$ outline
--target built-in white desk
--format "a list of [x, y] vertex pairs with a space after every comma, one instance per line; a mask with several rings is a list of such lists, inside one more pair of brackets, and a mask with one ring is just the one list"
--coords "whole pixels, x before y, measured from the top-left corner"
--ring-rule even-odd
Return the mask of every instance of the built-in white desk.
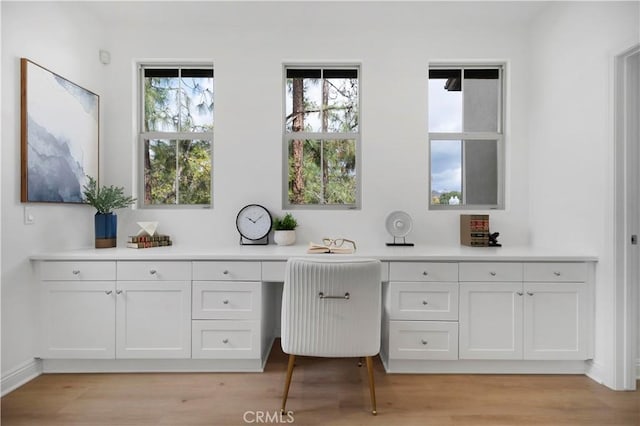
[[355, 255], [308, 255], [303, 245], [281, 247], [271, 245], [197, 249], [178, 246], [147, 249], [83, 249], [42, 253], [30, 256], [40, 280], [40, 321], [39, 354], [45, 372], [140, 371], [261, 371], [279, 330], [280, 298], [286, 260], [292, 257], [319, 256], [368, 257], [382, 260], [384, 310], [382, 324], [381, 358], [388, 372], [455, 372], [584, 373], [593, 354], [593, 299], [596, 256], [528, 248], [488, 248], [419, 246], [359, 248]]

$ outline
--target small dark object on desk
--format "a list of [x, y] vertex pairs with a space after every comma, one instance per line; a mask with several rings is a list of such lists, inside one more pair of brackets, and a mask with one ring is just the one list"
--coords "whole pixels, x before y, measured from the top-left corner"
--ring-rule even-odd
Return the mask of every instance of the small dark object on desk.
[[499, 232], [494, 232], [489, 235], [489, 239], [488, 246], [491, 247], [501, 247], [502, 245], [496, 241], [499, 235]]

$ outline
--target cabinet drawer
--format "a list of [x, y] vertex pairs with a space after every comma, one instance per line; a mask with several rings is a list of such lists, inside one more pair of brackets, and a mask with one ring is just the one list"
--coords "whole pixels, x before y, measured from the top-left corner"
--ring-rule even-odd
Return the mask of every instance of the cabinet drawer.
[[117, 264], [117, 279], [122, 280], [135, 281], [154, 280], [165, 281], [169, 280], [174, 281], [191, 280], [190, 262], [170, 261], [119, 261]]
[[418, 321], [391, 321], [389, 327], [389, 358], [404, 359], [435, 360], [458, 360], [458, 322]]
[[587, 280], [587, 263], [524, 263], [524, 281], [533, 282], [583, 282]]
[[454, 281], [458, 281], [458, 267], [457, 263], [440, 263], [418, 262], [390, 262], [389, 279], [391, 281]]
[[260, 358], [260, 331], [259, 320], [193, 320], [192, 325], [192, 359], [245, 359]]
[[261, 281], [261, 262], [227, 261], [197, 261], [193, 263], [193, 280], [211, 280], [234, 281]]
[[261, 282], [227, 282], [193, 281], [193, 294], [192, 319], [259, 319], [261, 310]]
[[55, 281], [110, 281], [116, 279], [116, 261], [46, 261], [41, 263], [41, 279]]
[[481, 262], [477, 263], [460, 263], [460, 281], [499, 282], [518, 281], [522, 281], [523, 277], [523, 267], [522, 263], [502, 263]]
[[390, 320], [458, 320], [458, 283], [430, 283], [392, 282], [389, 284], [388, 303]]

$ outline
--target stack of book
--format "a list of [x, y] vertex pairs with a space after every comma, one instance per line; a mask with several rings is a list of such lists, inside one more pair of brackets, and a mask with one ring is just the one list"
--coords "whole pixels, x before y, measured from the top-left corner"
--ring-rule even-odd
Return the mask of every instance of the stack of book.
[[470, 215], [464, 214], [460, 216], [460, 243], [463, 245], [475, 247], [485, 247], [489, 245], [489, 215]]
[[127, 246], [129, 248], [137, 248], [135, 249], [144, 248], [160, 247], [167, 246], [171, 246], [172, 242], [169, 235], [157, 234], [152, 235], [142, 235], [130, 236], [128, 237]]

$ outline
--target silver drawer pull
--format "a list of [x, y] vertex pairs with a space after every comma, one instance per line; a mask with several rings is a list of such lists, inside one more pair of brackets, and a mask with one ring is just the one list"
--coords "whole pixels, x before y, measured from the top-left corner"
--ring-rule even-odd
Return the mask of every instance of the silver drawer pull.
[[319, 292], [319, 294], [318, 294], [320, 299], [350, 299], [350, 295], [347, 291], [344, 295], [345, 296], [333, 296], [329, 295], [325, 296], [323, 292]]
[[531, 292], [527, 292], [527, 295], [532, 296], [535, 294]]
[[424, 305], [428, 305], [428, 302], [425, 300], [423, 300], [422, 303]]
[[223, 343], [226, 344], [230, 341], [229, 340], [225, 338], [225, 339], [222, 340]]
[[114, 292], [110, 290], [107, 291], [105, 291], [105, 294], [110, 295]]
[[80, 274], [80, 270], [73, 270], [72, 273], [74, 275], [78, 275]]
[[228, 270], [224, 270], [223, 273], [224, 275], [228, 275], [229, 273], [229, 271]]
[[152, 269], [148, 272], [152, 275], [156, 275], [157, 274], [157, 270], [153, 269]]
[[422, 274], [424, 276], [428, 276], [428, 272], [427, 271], [423, 271]]
[[423, 339], [421, 339], [422, 346], [423, 345], [427, 345], [428, 343], [429, 342]]
[[555, 271], [552, 273], [557, 277], [561, 276], [561, 272]]
[[491, 271], [489, 274], [492, 276], [496, 276], [496, 272]]
[[229, 300], [225, 299], [224, 301], [223, 299], [223, 304], [225, 304], [225, 305], [229, 304]]
[[121, 290], [116, 290], [116, 294], [120, 295], [121, 294], [124, 292]]
[[519, 291], [515, 293], [519, 296], [523, 296], [523, 292]]

